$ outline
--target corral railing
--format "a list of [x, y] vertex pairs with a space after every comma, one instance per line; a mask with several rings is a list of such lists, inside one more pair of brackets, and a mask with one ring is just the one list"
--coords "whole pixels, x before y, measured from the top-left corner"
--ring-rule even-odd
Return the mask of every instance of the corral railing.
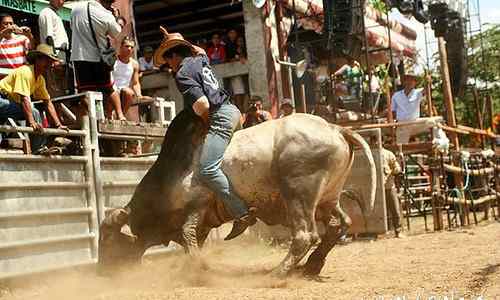
[[[82, 156], [55, 156], [49, 157], [32, 155], [0, 154], [0, 279], [8, 278], [76, 266], [94, 264], [98, 258], [98, 226], [104, 218], [107, 209], [125, 205], [131, 197], [135, 187], [154, 161], [154, 158], [106, 158], [100, 156], [98, 139], [135, 140], [161, 140], [167, 128], [151, 130], [147, 128], [126, 134], [109, 130], [99, 122], [98, 117], [102, 108], [99, 104], [102, 98], [100, 93], [88, 92], [65, 98], [85, 102], [88, 108], [88, 115], [82, 117], [80, 130], [69, 130], [45, 129], [39, 134], [47, 136], [64, 136], [80, 139], [83, 150]], [[12, 132], [34, 134], [33, 129], [29, 127], [1, 125], [0, 132]], [[157, 249], [151, 252], [165, 251]]]

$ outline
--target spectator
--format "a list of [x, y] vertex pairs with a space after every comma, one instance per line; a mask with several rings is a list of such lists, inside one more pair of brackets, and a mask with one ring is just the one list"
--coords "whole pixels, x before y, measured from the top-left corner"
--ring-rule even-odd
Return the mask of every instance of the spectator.
[[207, 54], [210, 60], [211, 65], [212, 64], [217, 64], [224, 63], [226, 59], [226, 55], [225, 48], [220, 38], [219, 34], [214, 34], [212, 37], [212, 44], [207, 50]]
[[[230, 83], [231, 89], [233, 93], [235, 104], [241, 109], [245, 106], [248, 96], [247, 90], [245, 84], [245, 79], [242, 75], [230, 77]], [[231, 61], [237, 61], [239, 60], [242, 64], [246, 63], [246, 52], [244, 57], [241, 53], [246, 50], [244, 50], [244, 44], [242, 47], [241, 41], [239, 44], [238, 41], [244, 40], [237, 36], [237, 32], [234, 30], [230, 30], [228, 34], [229, 39], [228, 44], [235, 48], [230, 51], [234, 51], [234, 55]], [[230, 47], [226, 46], [227, 53], [229, 53], [229, 48]]]
[[292, 115], [295, 112], [294, 109], [292, 100], [288, 98], [284, 98], [280, 106], [281, 114], [279, 118], [281, 118]]
[[[71, 15], [72, 43], [72, 49], [71, 60], [74, 64], [77, 89], [81, 92], [90, 90], [102, 92], [106, 101], [105, 105], [106, 117], [111, 118], [114, 109], [119, 120], [126, 120], [121, 107], [119, 92], [113, 90], [113, 84], [111, 76], [112, 68], [102, 61], [101, 51], [107, 48], [110, 44], [108, 37], [117, 38], [122, 30], [111, 12], [111, 6], [115, 0], [93, 0], [88, 2], [78, 3], [73, 7]], [[89, 22], [89, 16], [90, 14], [93, 30], [95, 33], [95, 40]]]
[[34, 45], [32, 32], [30, 28], [25, 26], [21, 27], [15, 26], [12, 16], [0, 12], [0, 68], [14, 69], [24, 65], [26, 62], [26, 56], [32, 45]]
[[263, 101], [261, 97], [259, 96], [253, 96], [251, 100], [251, 105], [256, 107], [257, 109], [257, 113], [262, 116], [263, 120], [266, 121], [271, 120], [272, 118], [272, 114], [271, 116], [270, 112], [263, 110]]
[[237, 44], [238, 34], [236, 30], [234, 29], [230, 29], [227, 34], [227, 38], [225, 42], [226, 58], [227, 61], [238, 61], [239, 59], [237, 51]]
[[126, 114], [132, 103], [135, 97], [142, 97], [139, 79], [139, 65], [132, 57], [134, 52], [135, 42], [129, 38], [124, 38], [121, 44], [117, 59], [115, 63], [113, 73], [112, 73], [114, 81], [114, 89], [119, 93], [121, 100], [123, 113]]
[[122, 16], [117, 16], [116, 19], [117, 24], [119, 25], [122, 30], [123, 32], [123, 30], [127, 24], [127, 20]]
[[372, 70], [371, 71], [371, 78], [369, 86], [369, 96], [367, 100], [366, 98], [365, 105], [365, 112], [372, 114], [376, 114], [378, 110], [378, 104], [380, 99], [381, 91], [380, 80], [377, 74], [377, 73]]
[[357, 61], [353, 59], [349, 59], [348, 64], [343, 65], [343, 66], [333, 74], [336, 76], [342, 76], [344, 79], [348, 89], [351, 96], [357, 99], [361, 99], [362, 77], [363, 77], [362, 70], [360, 65]]
[[386, 199], [388, 214], [391, 219], [393, 227], [394, 228], [396, 237], [401, 237], [401, 228], [402, 230], [401, 220], [400, 205], [396, 190], [394, 181], [394, 177], [401, 173], [401, 168], [394, 154], [390, 151], [382, 147], [382, 160], [384, 179], [384, 183]]
[[253, 96], [251, 100], [251, 104], [250, 108], [246, 111], [243, 126], [245, 128], [251, 127], [261, 123], [272, 119], [272, 117], [270, 113], [266, 111], [262, 110], [262, 98], [258, 96]]
[[139, 57], [139, 68], [140, 72], [153, 71], [159, 69], [154, 65], [153, 58], [154, 49], [150, 46], [146, 46], [144, 49], [143, 53], [143, 57]]
[[[21, 66], [0, 81], [0, 122], [4, 122], [8, 118], [12, 118], [16, 120], [26, 120], [29, 126], [39, 132], [42, 128], [42, 118], [39, 110], [33, 106], [32, 99], [43, 100], [47, 106], [47, 110], [55, 126], [60, 129], [68, 129], [61, 122], [52, 103], [46, 87], [45, 80], [43, 74], [58, 60], [51, 46], [44, 44], [40, 44], [37, 49], [28, 53], [28, 58], [30, 65]], [[44, 137], [41, 136], [31, 135], [31, 145], [33, 153], [38, 154], [48, 152]]]
[[237, 40], [236, 45], [237, 45], [236, 49], [236, 53], [237, 53], [235, 58], [241, 60], [239, 61], [243, 63], [245, 62], [247, 57], [247, 53], [245, 43], [245, 41], [243, 37], [238, 37]]
[[[399, 122], [414, 121], [420, 117], [420, 105], [423, 98], [423, 89], [416, 89], [417, 81], [417, 76], [412, 72], [407, 72], [403, 77], [403, 89], [395, 93], [392, 98], [392, 105], [391, 109], [396, 115], [396, 120]], [[415, 128], [410, 126], [406, 127], [398, 127], [396, 137], [398, 144], [408, 143], [410, 138], [415, 130]]]
[[65, 50], [69, 48], [69, 41], [68, 36], [64, 27], [62, 20], [56, 12], [64, 5], [64, 0], [50, 0], [50, 5], [42, 10], [40, 13], [38, 20], [40, 35], [40, 42], [45, 43], [53, 47], [55, 51], [59, 58], [65, 59], [65, 51], [58, 51], [61, 49]]

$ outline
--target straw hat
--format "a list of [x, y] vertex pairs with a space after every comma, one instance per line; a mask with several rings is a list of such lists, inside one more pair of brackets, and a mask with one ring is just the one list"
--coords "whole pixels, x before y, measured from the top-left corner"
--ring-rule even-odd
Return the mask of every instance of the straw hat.
[[54, 52], [53, 47], [47, 44], [39, 44], [36, 48], [35, 50], [28, 51], [27, 58], [29, 62], [34, 62], [36, 58], [41, 56], [45, 56], [53, 60], [54, 61], [60, 61], [60, 59], [56, 56]]
[[159, 67], [167, 62], [165, 60], [163, 57], [164, 53], [170, 49], [176, 46], [183, 45], [188, 47], [193, 48], [193, 46], [190, 42], [186, 41], [180, 33], [169, 33], [164, 27], [160, 26], [160, 31], [163, 33], [164, 37], [163, 41], [154, 53], [153, 61], [155, 66]]

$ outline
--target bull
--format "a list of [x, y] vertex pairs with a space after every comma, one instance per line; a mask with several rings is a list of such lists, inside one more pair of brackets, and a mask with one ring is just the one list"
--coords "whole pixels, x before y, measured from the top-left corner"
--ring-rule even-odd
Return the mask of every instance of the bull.
[[[303, 267], [304, 274], [312, 276], [319, 275], [328, 254], [341, 234], [338, 203], [344, 184], [349, 176], [354, 157], [354, 145], [359, 145], [369, 161], [370, 175], [366, 182], [370, 188], [364, 199], [369, 199], [369, 208], [373, 209], [376, 188], [375, 165], [370, 148], [360, 135], [350, 130], [328, 123], [319, 117], [303, 114], [296, 114], [288, 117], [263, 123], [257, 126], [235, 132], [224, 158], [223, 169], [230, 180], [235, 191], [248, 206], [254, 208], [256, 216], [267, 225], [279, 224], [291, 228], [292, 240], [288, 254], [274, 271], [278, 275], [284, 276], [297, 267], [299, 263], [313, 246], [317, 245]], [[218, 200], [214, 193], [197, 181], [195, 174], [198, 149], [204, 137], [204, 127], [201, 119], [186, 110], [178, 114], [169, 127], [158, 158], [136, 188], [132, 198], [125, 207], [112, 209], [100, 225], [99, 248], [99, 267], [107, 267], [132, 261], [139, 261], [146, 250], [153, 245], [167, 245], [172, 241], [182, 245], [188, 254], [197, 257], [210, 230], [232, 220], [222, 201]], [[320, 222], [324, 228], [321, 238], [318, 233]]]

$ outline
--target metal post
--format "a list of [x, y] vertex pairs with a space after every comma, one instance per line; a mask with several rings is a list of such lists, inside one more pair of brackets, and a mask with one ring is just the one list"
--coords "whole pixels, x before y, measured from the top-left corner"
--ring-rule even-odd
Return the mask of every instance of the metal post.
[[[287, 68], [288, 70], [288, 76], [290, 84], [289, 83], [290, 93], [290, 97], [293, 103], [294, 103], [294, 108], [296, 105], [295, 98], [295, 94], [293, 82], [293, 72], [292, 68]], [[289, 56], [288, 55], [286, 61], [289, 63], [291, 63], [291, 60]]]
[[99, 148], [98, 139], [98, 130], [96, 112], [96, 105], [95, 101], [102, 99], [102, 94], [94, 92], [87, 92], [86, 97], [88, 108], [88, 115], [89, 117], [91, 150], [93, 163], [94, 178], [95, 192], [97, 204], [97, 208], [98, 218], [99, 223], [103, 221], [105, 217], [105, 208], [103, 186], [101, 175], [100, 160]]
[[301, 95], [302, 101], [303, 113], [307, 113], [306, 104], [306, 99], [305, 86], [303, 82], [301, 84]]
[[95, 187], [94, 180], [94, 173], [92, 153], [92, 146], [90, 132], [90, 123], [89, 116], [85, 116], [81, 119], [82, 125], [81, 123], [82, 128], [86, 133], [83, 139], [84, 153], [84, 157], [86, 158], [85, 167], [85, 182], [88, 183], [88, 187], [86, 189], [87, 207], [91, 208], [91, 213], [89, 216], [89, 225], [91, 233], [96, 234], [92, 240], [92, 245], [91, 254], [93, 259], [98, 259], [98, 246], [99, 230], [98, 209], [98, 205], [96, 199]]

